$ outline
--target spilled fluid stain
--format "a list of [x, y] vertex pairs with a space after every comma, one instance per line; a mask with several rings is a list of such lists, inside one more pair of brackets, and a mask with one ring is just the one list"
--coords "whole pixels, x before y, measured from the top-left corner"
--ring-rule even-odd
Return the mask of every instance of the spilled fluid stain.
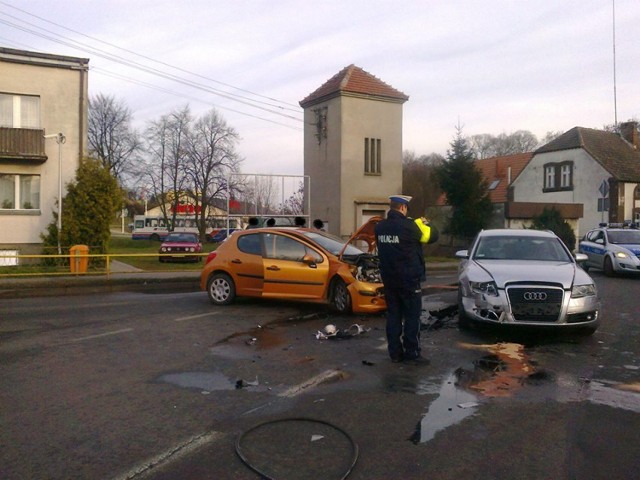
[[225, 343], [237, 338], [243, 340], [246, 345], [260, 349], [267, 349], [276, 347], [285, 344], [286, 342], [281, 333], [276, 331], [276, 329], [272, 327], [267, 327], [259, 326], [246, 331], [233, 333], [217, 344]]
[[438, 392], [437, 398], [430, 404], [427, 412], [418, 424], [413, 434], [409, 439], [415, 444], [424, 443], [430, 441], [439, 432], [453, 425], [474, 414], [478, 406], [477, 397], [473, 394], [461, 388], [458, 383], [458, 370], [444, 380]]
[[478, 345], [462, 343], [463, 348], [485, 351], [488, 355], [475, 362], [476, 367], [473, 374], [465, 382], [467, 387], [487, 397], [504, 397], [509, 396], [524, 385], [528, 379], [535, 380], [537, 375], [534, 368], [524, 350], [524, 346], [516, 343], [503, 343]]

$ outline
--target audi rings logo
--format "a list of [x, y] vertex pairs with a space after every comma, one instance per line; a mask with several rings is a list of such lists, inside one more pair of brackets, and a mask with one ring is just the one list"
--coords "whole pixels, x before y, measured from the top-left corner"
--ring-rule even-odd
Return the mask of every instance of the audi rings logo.
[[547, 293], [543, 292], [525, 292], [523, 296], [524, 299], [530, 301], [545, 301], [547, 298]]

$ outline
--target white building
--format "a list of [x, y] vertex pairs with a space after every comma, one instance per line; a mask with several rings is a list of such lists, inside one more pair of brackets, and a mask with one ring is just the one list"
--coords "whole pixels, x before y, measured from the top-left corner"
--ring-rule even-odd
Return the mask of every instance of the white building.
[[0, 48], [0, 250], [14, 250], [21, 254], [38, 253], [42, 242], [40, 236], [53, 219], [61, 189], [64, 198], [67, 183], [73, 179], [80, 160], [86, 153], [88, 98], [88, 59]]

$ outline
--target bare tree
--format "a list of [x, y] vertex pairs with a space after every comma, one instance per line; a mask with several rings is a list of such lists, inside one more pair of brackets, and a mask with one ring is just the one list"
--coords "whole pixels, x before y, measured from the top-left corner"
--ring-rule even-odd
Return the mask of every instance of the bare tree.
[[149, 154], [146, 173], [153, 195], [159, 205], [165, 220], [171, 219], [171, 223], [175, 225], [175, 219], [187, 180], [186, 169], [185, 165], [188, 153], [188, 139], [191, 117], [189, 107], [187, 106], [179, 110], [175, 110], [168, 115], [164, 115], [158, 120], [150, 122], [146, 132], [147, 150]]
[[106, 96], [99, 94], [89, 99], [88, 138], [90, 150], [90, 155], [95, 156], [121, 184], [126, 183], [127, 177], [131, 175], [134, 162], [142, 146], [139, 133], [131, 127], [132, 113], [123, 101], [118, 101], [112, 96]]
[[198, 218], [198, 226], [200, 235], [203, 239], [207, 226], [207, 212], [210, 206], [214, 206], [214, 200], [224, 198], [232, 193], [236, 186], [229, 184], [230, 173], [238, 173], [241, 161], [235, 149], [239, 136], [236, 131], [226, 123], [224, 119], [216, 110], [212, 109], [196, 121], [188, 136], [188, 155], [186, 163], [186, 170], [189, 180], [188, 194], [194, 201]]
[[281, 207], [282, 213], [286, 215], [303, 215], [305, 211], [304, 204], [304, 196], [305, 190], [303, 180], [299, 184], [298, 189], [294, 192], [286, 199]]
[[538, 145], [538, 141], [535, 135], [528, 131], [524, 130], [519, 130], [509, 134], [503, 133], [496, 136], [489, 134], [472, 135], [468, 141], [475, 158], [480, 159], [530, 152], [534, 150]]
[[418, 157], [413, 151], [405, 151], [403, 154], [403, 193], [413, 197], [410, 207], [412, 216], [424, 216], [427, 207], [435, 205], [441, 191], [440, 187], [434, 173], [437, 167], [444, 162], [444, 157], [438, 154], [422, 155]]
[[559, 131], [547, 131], [547, 132], [543, 138], [542, 138], [537, 146], [538, 148], [543, 146], [562, 135], [565, 132]]

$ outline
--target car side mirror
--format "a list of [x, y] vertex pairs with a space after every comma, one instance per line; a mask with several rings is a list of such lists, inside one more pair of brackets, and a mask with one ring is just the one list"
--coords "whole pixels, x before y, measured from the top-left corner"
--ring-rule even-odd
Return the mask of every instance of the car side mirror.
[[469, 254], [468, 250], [460, 250], [455, 253], [455, 257], [458, 258], [465, 259], [469, 258]]
[[588, 256], [586, 254], [582, 253], [575, 253], [574, 256], [577, 263], [580, 263], [585, 262], [588, 260]]

